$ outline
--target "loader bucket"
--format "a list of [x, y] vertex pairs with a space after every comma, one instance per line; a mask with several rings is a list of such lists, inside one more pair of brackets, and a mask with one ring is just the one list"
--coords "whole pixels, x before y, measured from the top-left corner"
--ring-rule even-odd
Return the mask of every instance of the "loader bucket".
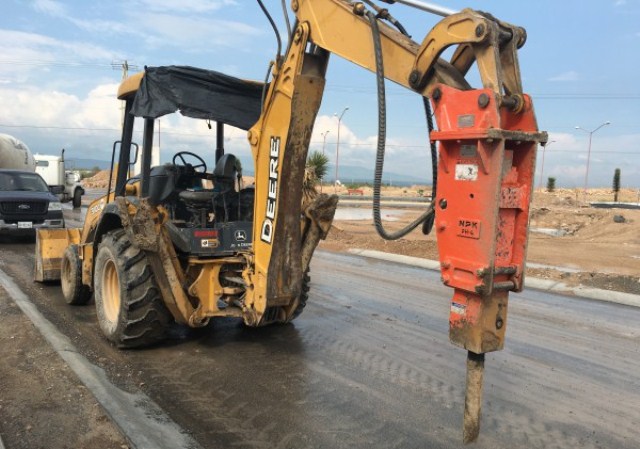
[[64, 252], [69, 245], [73, 243], [79, 243], [80, 237], [80, 229], [64, 229], [48, 230], [38, 229], [36, 235], [36, 250], [35, 259], [34, 280], [38, 282], [51, 281], [60, 280], [60, 273], [61, 263]]

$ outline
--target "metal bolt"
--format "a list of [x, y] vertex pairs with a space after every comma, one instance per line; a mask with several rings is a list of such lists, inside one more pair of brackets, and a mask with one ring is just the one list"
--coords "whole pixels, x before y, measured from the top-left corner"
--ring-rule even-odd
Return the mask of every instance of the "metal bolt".
[[504, 322], [502, 318], [498, 317], [495, 324], [498, 330], [502, 328], [504, 324]]
[[416, 70], [413, 70], [410, 75], [409, 79], [409, 83], [413, 86], [416, 86], [420, 78], [420, 72]]
[[448, 204], [446, 199], [441, 199], [439, 203], [441, 209], [446, 209]]
[[291, 6], [292, 4], [292, 9], [295, 13], [297, 11], [299, 7], [298, 0], [293, 0]]
[[258, 142], [258, 133], [250, 130], [249, 132], [248, 130], [248, 139], [251, 145], [255, 146]]
[[353, 12], [354, 14], [359, 16], [363, 16], [365, 12], [365, 8], [363, 3], [362, 2], [358, 2], [354, 4], [353, 8]]
[[435, 88], [432, 94], [432, 99], [437, 102], [438, 101], [439, 101], [442, 96], [442, 92], [441, 92], [440, 88]]
[[485, 26], [482, 24], [481, 24], [477, 26], [475, 31], [476, 37], [480, 38], [481, 37], [484, 35], [485, 31]]
[[478, 103], [479, 107], [484, 109], [485, 108], [489, 105], [490, 99], [490, 97], [485, 93], [483, 93], [479, 95], [478, 99]]

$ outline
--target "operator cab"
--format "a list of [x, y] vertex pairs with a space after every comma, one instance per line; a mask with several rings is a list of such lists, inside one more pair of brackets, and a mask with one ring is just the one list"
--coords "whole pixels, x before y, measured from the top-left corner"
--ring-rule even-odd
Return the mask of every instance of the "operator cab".
[[[238, 158], [232, 154], [225, 154], [223, 147], [223, 132], [225, 124], [247, 131], [260, 117], [263, 84], [239, 79], [211, 71], [189, 67], [170, 66], [146, 68], [144, 72], [128, 78], [120, 87], [118, 97], [126, 101], [125, 123], [119, 162], [118, 181], [126, 177], [126, 168], [130, 162], [129, 156], [133, 131], [134, 117], [143, 117], [145, 124], [142, 158], [142, 173], [124, 182], [136, 185], [136, 196], [147, 198], [152, 204], [161, 205], [169, 212], [169, 219], [165, 225], [179, 255], [204, 257], [233, 255], [252, 247], [254, 204], [254, 187], [244, 187], [242, 180], [242, 167]], [[215, 153], [215, 163], [210, 165], [199, 155], [188, 151], [180, 151], [174, 154], [171, 163], [149, 167], [155, 120], [163, 115], [177, 111], [188, 117], [216, 122], [217, 145]], [[125, 194], [125, 185], [116, 182], [116, 195]]]
[[[208, 172], [206, 162], [199, 156], [194, 153], [183, 151], [175, 154], [171, 163], [151, 167], [149, 174], [149, 189], [148, 198], [153, 204], [165, 206], [170, 215], [170, 220], [166, 225], [173, 242], [178, 250], [188, 254], [202, 256], [231, 254], [251, 246], [252, 236], [254, 197], [254, 186], [243, 187], [242, 170], [239, 159], [232, 154], [225, 154], [220, 158], [212, 172]], [[140, 184], [141, 174], [128, 180], [128, 184]]]

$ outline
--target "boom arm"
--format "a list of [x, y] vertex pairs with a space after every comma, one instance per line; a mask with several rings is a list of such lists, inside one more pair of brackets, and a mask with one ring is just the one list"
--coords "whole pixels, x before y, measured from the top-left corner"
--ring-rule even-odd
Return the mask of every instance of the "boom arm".
[[[506, 327], [508, 291], [520, 291], [523, 286], [529, 210], [537, 144], [547, 140], [546, 133], [538, 132], [530, 98], [522, 92], [517, 52], [527, 39], [523, 29], [499, 21], [487, 14], [466, 9], [439, 22], [419, 44], [385, 24], [380, 23], [380, 45], [385, 77], [433, 101], [438, 129], [430, 138], [440, 144], [436, 207], [436, 225], [443, 282], [454, 289], [450, 315], [450, 340], [469, 351], [464, 434], [465, 442], [473, 441], [478, 436], [484, 353], [502, 349]], [[321, 195], [303, 204], [302, 184], [309, 141], [324, 89], [324, 76], [331, 52], [371, 71], [377, 71], [373, 37], [364, 4], [337, 0], [292, 0], [292, 7], [298, 21], [284, 60], [274, 66], [273, 80], [267, 93], [261, 118], [249, 132], [256, 168], [254, 247], [252, 269], [244, 273], [248, 287], [244, 305], [253, 310], [256, 324], [275, 313], [286, 320], [292, 314], [301, 291], [301, 281], [315, 246], [327, 234], [338, 198]], [[482, 89], [473, 89], [464, 77], [475, 62], [483, 84]], [[455, 44], [456, 48], [450, 61], [439, 58], [444, 51]]]

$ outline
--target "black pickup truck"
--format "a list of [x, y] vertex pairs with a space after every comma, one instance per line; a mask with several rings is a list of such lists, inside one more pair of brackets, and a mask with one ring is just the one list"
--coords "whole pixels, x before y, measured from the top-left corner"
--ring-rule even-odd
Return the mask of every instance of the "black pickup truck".
[[48, 229], [65, 227], [61, 204], [59, 200], [53, 193], [40, 175], [36, 173], [18, 170], [0, 169], [0, 234], [33, 234], [35, 229], [41, 228]]

